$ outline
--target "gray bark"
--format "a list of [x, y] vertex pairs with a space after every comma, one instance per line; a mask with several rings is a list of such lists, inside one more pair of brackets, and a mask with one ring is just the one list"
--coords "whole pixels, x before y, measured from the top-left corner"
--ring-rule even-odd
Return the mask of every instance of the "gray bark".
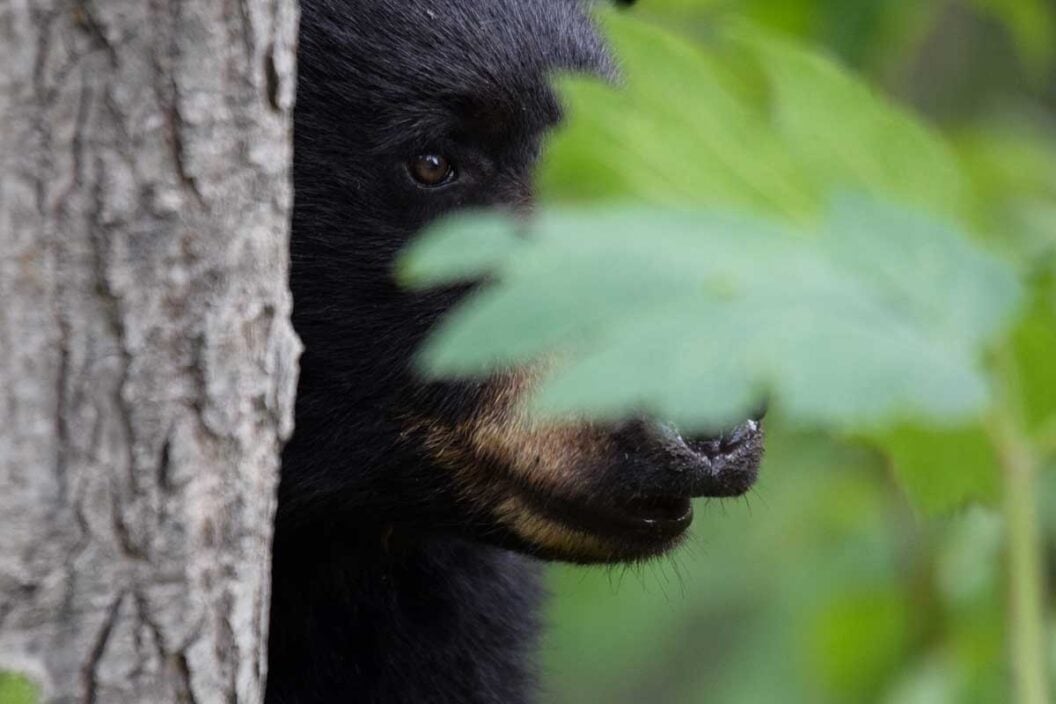
[[0, 670], [23, 672], [41, 685], [46, 702], [257, 702], [263, 694], [271, 528], [280, 442], [290, 432], [298, 345], [290, 326], [287, 263], [291, 111], [296, 31], [295, 0], [0, 0]]

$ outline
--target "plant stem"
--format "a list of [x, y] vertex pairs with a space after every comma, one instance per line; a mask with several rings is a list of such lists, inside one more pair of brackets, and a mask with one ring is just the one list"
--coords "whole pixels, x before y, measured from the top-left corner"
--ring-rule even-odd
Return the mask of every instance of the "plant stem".
[[1008, 533], [1008, 560], [1011, 652], [1015, 696], [1018, 704], [1048, 704], [1047, 622], [1045, 612], [1043, 565], [1044, 556], [1038, 517], [1036, 480], [1038, 462], [1028, 439], [1022, 436], [1016, 424], [1006, 415], [999, 412], [993, 420], [992, 429], [1003, 471], [1005, 520]]

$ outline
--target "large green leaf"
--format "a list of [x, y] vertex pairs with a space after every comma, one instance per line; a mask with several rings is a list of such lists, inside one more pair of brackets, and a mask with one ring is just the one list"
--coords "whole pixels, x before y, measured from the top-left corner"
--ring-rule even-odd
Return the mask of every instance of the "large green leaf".
[[[796, 229], [761, 219], [699, 211], [639, 207], [549, 211], [529, 225], [490, 219], [497, 256], [489, 272], [493, 280], [452, 313], [422, 352], [426, 371], [441, 376], [477, 376], [507, 366], [546, 358], [552, 373], [536, 399], [536, 408], [547, 412], [612, 418], [643, 409], [690, 427], [712, 427], [743, 416], [762, 395], [772, 395], [780, 408], [799, 421], [840, 426], [874, 424], [905, 417], [958, 421], [982, 410], [988, 391], [978, 361], [981, 346], [1009, 320], [1020, 294], [1012, 270], [968, 242], [954, 227], [918, 212], [849, 195], [835, 201], [820, 229]], [[455, 223], [442, 224], [407, 254], [401, 269], [409, 283], [444, 284], [480, 274], [480, 256], [467, 257], [464, 266], [437, 251], [466, 251], [479, 244], [482, 230]]]
[[737, 22], [719, 23], [707, 43], [693, 43], [649, 24], [613, 14], [605, 21], [624, 66], [624, 81], [616, 87], [585, 79], [566, 80], [564, 92], [570, 118], [553, 141], [542, 177], [545, 194], [563, 199], [633, 198], [657, 204], [704, 204], [777, 214], [802, 223], [821, 212], [832, 189], [864, 190], [947, 214], [963, 209], [964, 186], [954, 159], [945, 144], [911, 116], [874, 93], [831, 60]]
[[965, 185], [950, 148], [925, 125], [872, 90], [868, 85], [822, 55], [757, 32], [738, 30], [733, 34], [739, 44], [749, 47], [767, 76], [772, 90], [771, 122], [790, 152], [820, 193], [828, 193], [834, 188], [853, 188], [884, 195], [942, 213], [957, 214], [964, 208]]

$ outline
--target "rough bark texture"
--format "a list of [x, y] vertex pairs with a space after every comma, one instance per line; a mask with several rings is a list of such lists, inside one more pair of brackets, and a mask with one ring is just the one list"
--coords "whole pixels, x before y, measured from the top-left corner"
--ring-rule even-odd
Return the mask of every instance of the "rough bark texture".
[[287, 276], [290, 140], [296, 25], [294, 0], [0, 0], [0, 669], [26, 673], [52, 702], [257, 702], [264, 688], [270, 538], [280, 439], [290, 432], [298, 344], [290, 327]]

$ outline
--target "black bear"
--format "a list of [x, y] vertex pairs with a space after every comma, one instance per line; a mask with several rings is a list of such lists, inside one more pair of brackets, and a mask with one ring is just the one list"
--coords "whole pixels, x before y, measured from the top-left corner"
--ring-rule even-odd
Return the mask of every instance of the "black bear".
[[678, 543], [692, 519], [690, 497], [739, 495], [754, 481], [763, 435], [755, 420], [712, 438], [684, 438], [671, 426], [640, 417], [612, 427], [598, 424], [549, 425], [524, 417], [516, 402], [533, 381], [530, 371], [512, 371], [479, 383], [425, 383], [410, 368], [411, 355], [431, 326], [465, 291], [407, 292], [391, 277], [395, 255], [424, 224], [459, 207], [490, 206], [523, 209], [531, 202], [532, 172], [546, 131], [560, 119], [560, 105], [547, 80], [555, 71], [584, 71], [615, 80], [616, 69], [580, 0], [302, 0], [298, 99], [295, 113], [294, 208], [291, 253], [294, 324], [304, 342], [294, 436], [284, 453], [275, 536], [267, 704], [374, 702], [514, 704], [532, 700], [541, 558], [590, 563], [638, 560], [662, 553]]

